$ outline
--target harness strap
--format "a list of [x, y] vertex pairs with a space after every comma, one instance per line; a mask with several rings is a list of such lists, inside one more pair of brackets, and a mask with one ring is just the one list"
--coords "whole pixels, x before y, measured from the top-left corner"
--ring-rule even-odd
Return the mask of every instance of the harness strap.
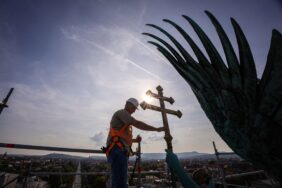
[[120, 130], [119, 129], [117, 133], [115, 132], [118, 130], [116, 130], [112, 128], [110, 128], [110, 130], [109, 134], [110, 134], [112, 138], [112, 142], [111, 143], [108, 147], [107, 151], [106, 152], [106, 156], [108, 156], [110, 152], [116, 144], [121, 150], [123, 148], [123, 144], [119, 141], [119, 137], [124, 138], [126, 141], [127, 139], [127, 138], [123, 136], [122, 135], [128, 126], [129, 125], [124, 125]]

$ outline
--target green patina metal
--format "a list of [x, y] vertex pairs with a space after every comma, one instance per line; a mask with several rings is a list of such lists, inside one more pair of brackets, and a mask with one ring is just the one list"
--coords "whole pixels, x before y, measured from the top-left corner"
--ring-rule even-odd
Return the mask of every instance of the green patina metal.
[[282, 131], [282, 36], [277, 30], [273, 30], [271, 43], [266, 66], [261, 79], [258, 79], [254, 60], [247, 40], [238, 23], [231, 17], [231, 22], [236, 35], [239, 51], [239, 60], [237, 57], [229, 39], [224, 30], [214, 16], [206, 10], [206, 13], [210, 19], [216, 30], [222, 45], [226, 58], [226, 65], [216, 49], [216, 48], [205, 33], [197, 23], [187, 16], [182, 16], [188, 21], [195, 31], [202, 43], [207, 53], [208, 57], [206, 57], [190, 36], [178, 25], [171, 20], [165, 19], [163, 21], [173, 26], [184, 38], [191, 47], [198, 60], [193, 59], [184, 47], [171, 35], [163, 29], [153, 24], [148, 24], [148, 26], [155, 28], [168, 37], [174, 46], [155, 35], [148, 33], [142, 33], [157, 40], [148, 42], [152, 44], [163, 54], [190, 86], [205, 113], [212, 123], [216, 131], [232, 150], [243, 158], [251, 162], [259, 168], [263, 169], [275, 177], [282, 183], [282, 139], [281, 135]]

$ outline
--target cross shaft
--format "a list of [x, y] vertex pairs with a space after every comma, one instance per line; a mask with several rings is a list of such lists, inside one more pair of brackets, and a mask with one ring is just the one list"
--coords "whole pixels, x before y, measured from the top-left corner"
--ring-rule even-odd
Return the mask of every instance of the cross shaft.
[[170, 114], [175, 115], [180, 118], [181, 118], [182, 114], [180, 110], [175, 111], [170, 109], [166, 109], [165, 106], [165, 101], [169, 102], [172, 104], [174, 103], [174, 99], [171, 97], [167, 97], [163, 96], [163, 88], [160, 86], [157, 87], [158, 94], [156, 94], [149, 90], [145, 93], [148, 95], [154, 98], [159, 99], [160, 105], [160, 107], [149, 104], [145, 102], [143, 102], [139, 105], [145, 110], [146, 109], [150, 109], [152, 110], [161, 112], [163, 121], [163, 123], [165, 130], [165, 134], [164, 138], [167, 144], [167, 150], [173, 152], [172, 143], [172, 141], [173, 137], [171, 136], [169, 127], [168, 123], [167, 114]]

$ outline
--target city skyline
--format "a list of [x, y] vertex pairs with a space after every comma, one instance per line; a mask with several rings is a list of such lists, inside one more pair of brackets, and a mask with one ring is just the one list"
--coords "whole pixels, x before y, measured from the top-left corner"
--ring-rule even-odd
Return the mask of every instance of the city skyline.
[[[199, 45], [200, 43], [190, 25], [180, 16], [184, 13], [196, 21], [209, 36], [222, 55], [223, 51], [214, 28], [203, 10], [208, 10], [215, 15], [226, 31], [237, 53], [235, 35], [230, 22], [230, 16], [236, 19], [242, 28], [249, 42], [255, 60], [258, 76], [261, 76], [265, 65], [270, 44], [272, 28], [281, 32], [282, 1], [247, 1], [240, 0], [235, 2], [220, 0], [214, 2], [193, 0], [172, 2], [168, 0], [145, 1], [104, 1], [100, 0], [79, 2], [75, 1], [54, 1], [42, 2], [25, 0], [19, 2], [13, 1], [1, 1], [0, 6], [0, 98], [4, 98], [11, 87], [15, 89], [8, 102], [9, 108], [4, 109], [0, 117], [0, 142], [48, 146], [93, 149], [98, 149], [105, 145], [111, 116], [117, 110], [123, 108], [126, 100], [131, 97], [137, 98], [140, 102], [146, 99], [145, 94], [148, 89], [154, 92], [159, 84], [163, 87], [165, 96], [174, 98], [174, 105], [166, 104], [167, 108], [181, 111], [184, 115], [180, 118], [168, 115], [169, 124], [173, 138], [173, 146], [175, 153], [193, 151], [213, 153], [212, 141], [215, 141], [219, 151], [232, 151], [217, 134], [198, 103], [189, 86], [160, 53], [152, 46], [147, 43], [150, 39], [140, 33], [150, 31], [163, 38], [164, 36], [144, 24], [151, 23], [165, 28], [187, 47], [189, 52], [190, 48], [173, 28], [161, 20], [167, 18], [173, 20], [188, 32]], [[134, 135], [140, 134], [143, 138], [142, 147], [143, 153], [164, 152], [166, 145], [162, 133], [140, 131], [135, 128]], [[140, 109], [132, 115], [137, 119], [157, 127], [162, 126], [161, 113]], [[33, 154], [50, 153], [48, 152], [4, 149], [0, 147], [0, 152]], [[157, 100], [152, 100], [148, 103], [159, 105]]]

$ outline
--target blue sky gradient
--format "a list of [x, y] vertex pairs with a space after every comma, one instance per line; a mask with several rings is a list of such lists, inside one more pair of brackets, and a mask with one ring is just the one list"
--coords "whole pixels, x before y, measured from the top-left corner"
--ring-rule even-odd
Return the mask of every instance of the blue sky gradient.
[[[178, 39], [187, 49], [194, 56], [190, 48], [170, 25], [164, 23], [162, 19], [167, 18], [174, 21], [180, 25], [190, 34], [200, 47], [202, 47], [192, 28], [180, 15], [187, 15], [196, 21], [204, 30], [224, 57], [220, 42], [213, 26], [203, 10], [208, 10], [216, 16], [226, 31], [237, 53], [238, 51], [234, 33], [230, 21], [230, 17], [235, 18], [242, 28], [250, 44], [256, 64], [258, 75], [261, 76], [265, 65], [270, 43], [272, 28], [282, 32], [282, 8], [281, 1], [253, 0], [247, 1], [241, 0], [235, 1], [227, 0], [203, 1], [189, 0], [184, 1], [161, 0], [147, 0], [137, 1], [121, 0], [117, 1], [91, 0], [84, 1], [64, 0], [59, 1], [11, 0], [1, 0], [0, 6], [0, 94], [3, 98], [11, 87], [15, 88], [9, 102], [9, 108], [4, 110], [0, 117], [0, 142], [79, 148], [88, 148], [99, 149], [105, 142], [111, 116], [117, 110], [123, 108], [126, 98], [135, 97], [142, 101], [146, 91], [150, 89], [155, 92], [155, 87], [161, 85], [164, 89], [164, 94], [168, 97], [172, 96], [176, 101], [174, 105], [167, 104], [168, 108], [182, 111], [183, 115], [181, 119], [172, 116], [168, 117], [173, 138], [173, 144], [175, 152], [195, 151], [213, 153], [212, 140], [217, 143], [219, 150], [231, 151], [215, 132], [211, 124], [200, 107], [189, 86], [155, 48], [147, 43], [148, 37], [142, 35], [141, 32], [152, 32], [165, 39], [163, 35], [144, 25], [149, 22], [163, 27]], [[134, 129], [134, 135], [140, 134], [144, 139], [142, 151], [147, 152], [164, 152], [165, 146], [162, 133], [146, 132]], [[138, 110], [133, 116], [138, 119], [155, 126], [162, 126], [162, 120], [159, 112]], [[0, 152], [41, 154], [49, 152], [4, 149], [0, 148]], [[158, 106], [157, 101], [150, 101]]]

